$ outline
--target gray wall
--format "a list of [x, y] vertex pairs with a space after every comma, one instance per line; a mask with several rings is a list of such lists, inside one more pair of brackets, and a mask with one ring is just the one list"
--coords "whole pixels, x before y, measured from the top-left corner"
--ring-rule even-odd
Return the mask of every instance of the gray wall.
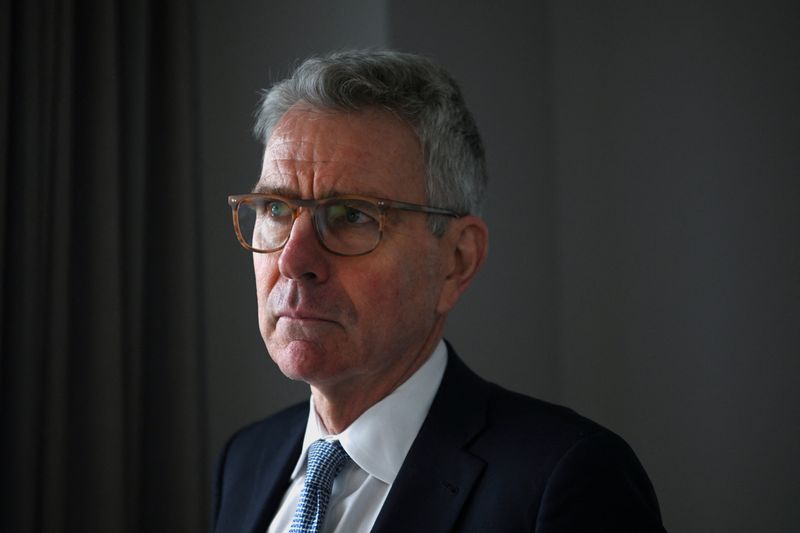
[[489, 2], [355, 1], [236, 2], [209, 0], [199, 5], [202, 94], [203, 185], [206, 242], [207, 342], [210, 365], [210, 447], [217, 451], [233, 429], [308, 396], [304, 386], [289, 383], [272, 367], [258, 335], [251, 261], [234, 240], [225, 195], [248, 190], [259, 174], [260, 147], [249, 135], [258, 90], [284, 74], [295, 59], [320, 51], [351, 46], [389, 46], [433, 55], [460, 80], [486, 140], [491, 178], [486, 218], [492, 231], [489, 262], [451, 320], [447, 334], [470, 365], [485, 376], [512, 389], [568, 405], [616, 430], [633, 445], [652, 477], [668, 528], [673, 531], [787, 531], [800, 520], [798, 485], [800, 338], [800, 162], [797, 154], [800, 82], [799, 9], [789, 2], [666, 3], [616, 2], [601, 8], [596, 2]]

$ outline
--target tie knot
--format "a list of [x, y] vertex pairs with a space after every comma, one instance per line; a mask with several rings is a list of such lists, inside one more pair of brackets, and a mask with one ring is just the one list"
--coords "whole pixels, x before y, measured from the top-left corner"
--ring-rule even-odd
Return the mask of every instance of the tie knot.
[[332, 486], [333, 480], [340, 472], [349, 457], [346, 452], [338, 441], [333, 441], [317, 440], [309, 446], [308, 457], [308, 464], [306, 474], [306, 484], [314, 484], [320, 487], [328, 487]]

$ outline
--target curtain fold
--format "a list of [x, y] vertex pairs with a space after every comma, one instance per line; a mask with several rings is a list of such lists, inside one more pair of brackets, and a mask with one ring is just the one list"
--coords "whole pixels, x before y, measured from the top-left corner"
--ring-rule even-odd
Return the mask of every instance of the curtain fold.
[[0, 412], [2, 472], [1, 531], [184, 531], [205, 529], [207, 443], [202, 315], [201, 220], [198, 175], [197, 96], [193, 7], [189, 1], [107, 2], [42, 0], [33, 2], [15, 1], [3, 6], [0, 69], [0, 173]]

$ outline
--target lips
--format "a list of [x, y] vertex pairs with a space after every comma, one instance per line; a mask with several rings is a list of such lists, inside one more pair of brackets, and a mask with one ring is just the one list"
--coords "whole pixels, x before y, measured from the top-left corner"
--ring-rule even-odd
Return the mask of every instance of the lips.
[[315, 313], [292, 311], [288, 311], [284, 312], [279, 312], [275, 314], [278, 320], [283, 319], [281, 318], [287, 319], [305, 321], [336, 322], [329, 318]]
[[276, 320], [284, 319], [309, 322], [338, 322], [333, 312], [323, 310], [306, 305], [301, 305], [296, 307], [284, 305], [272, 310]]
[[343, 292], [335, 290], [330, 284], [325, 287], [311, 287], [293, 280], [282, 280], [273, 287], [268, 296], [267, 309], [270, 317], [276, 323], [282, 319], [288, 323], [312, 325], [326, 323], [341, 325], [354, 322], [356, 315], [351, 302]]

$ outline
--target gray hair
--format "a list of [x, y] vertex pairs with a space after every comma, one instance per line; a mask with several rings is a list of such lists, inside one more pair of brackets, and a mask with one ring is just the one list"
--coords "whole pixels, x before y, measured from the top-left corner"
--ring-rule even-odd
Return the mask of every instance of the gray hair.
[[[351, 112], [377, 106], [388, 109], [407, 121], [420, 140], [425, 164], [427, 201], [431, 205], [452, 210], [461, 214], [480, 214], [487, 182], [483, 145], [475, 122], [465, 103], [458, 85], [444, 69], [425, 57], [388, 50], [352, 50], [309, 58], [296, 68], [290, 77], [277, 83], [265, 92], [256, 115], [255, 135], [266, 145], [278, 121], [296, 103], [303, 102], [317, 108]], [[447, 221], [446, 217], [434, 216], [430, 218], [430, 229], [437, 235], [443, 234]]]

